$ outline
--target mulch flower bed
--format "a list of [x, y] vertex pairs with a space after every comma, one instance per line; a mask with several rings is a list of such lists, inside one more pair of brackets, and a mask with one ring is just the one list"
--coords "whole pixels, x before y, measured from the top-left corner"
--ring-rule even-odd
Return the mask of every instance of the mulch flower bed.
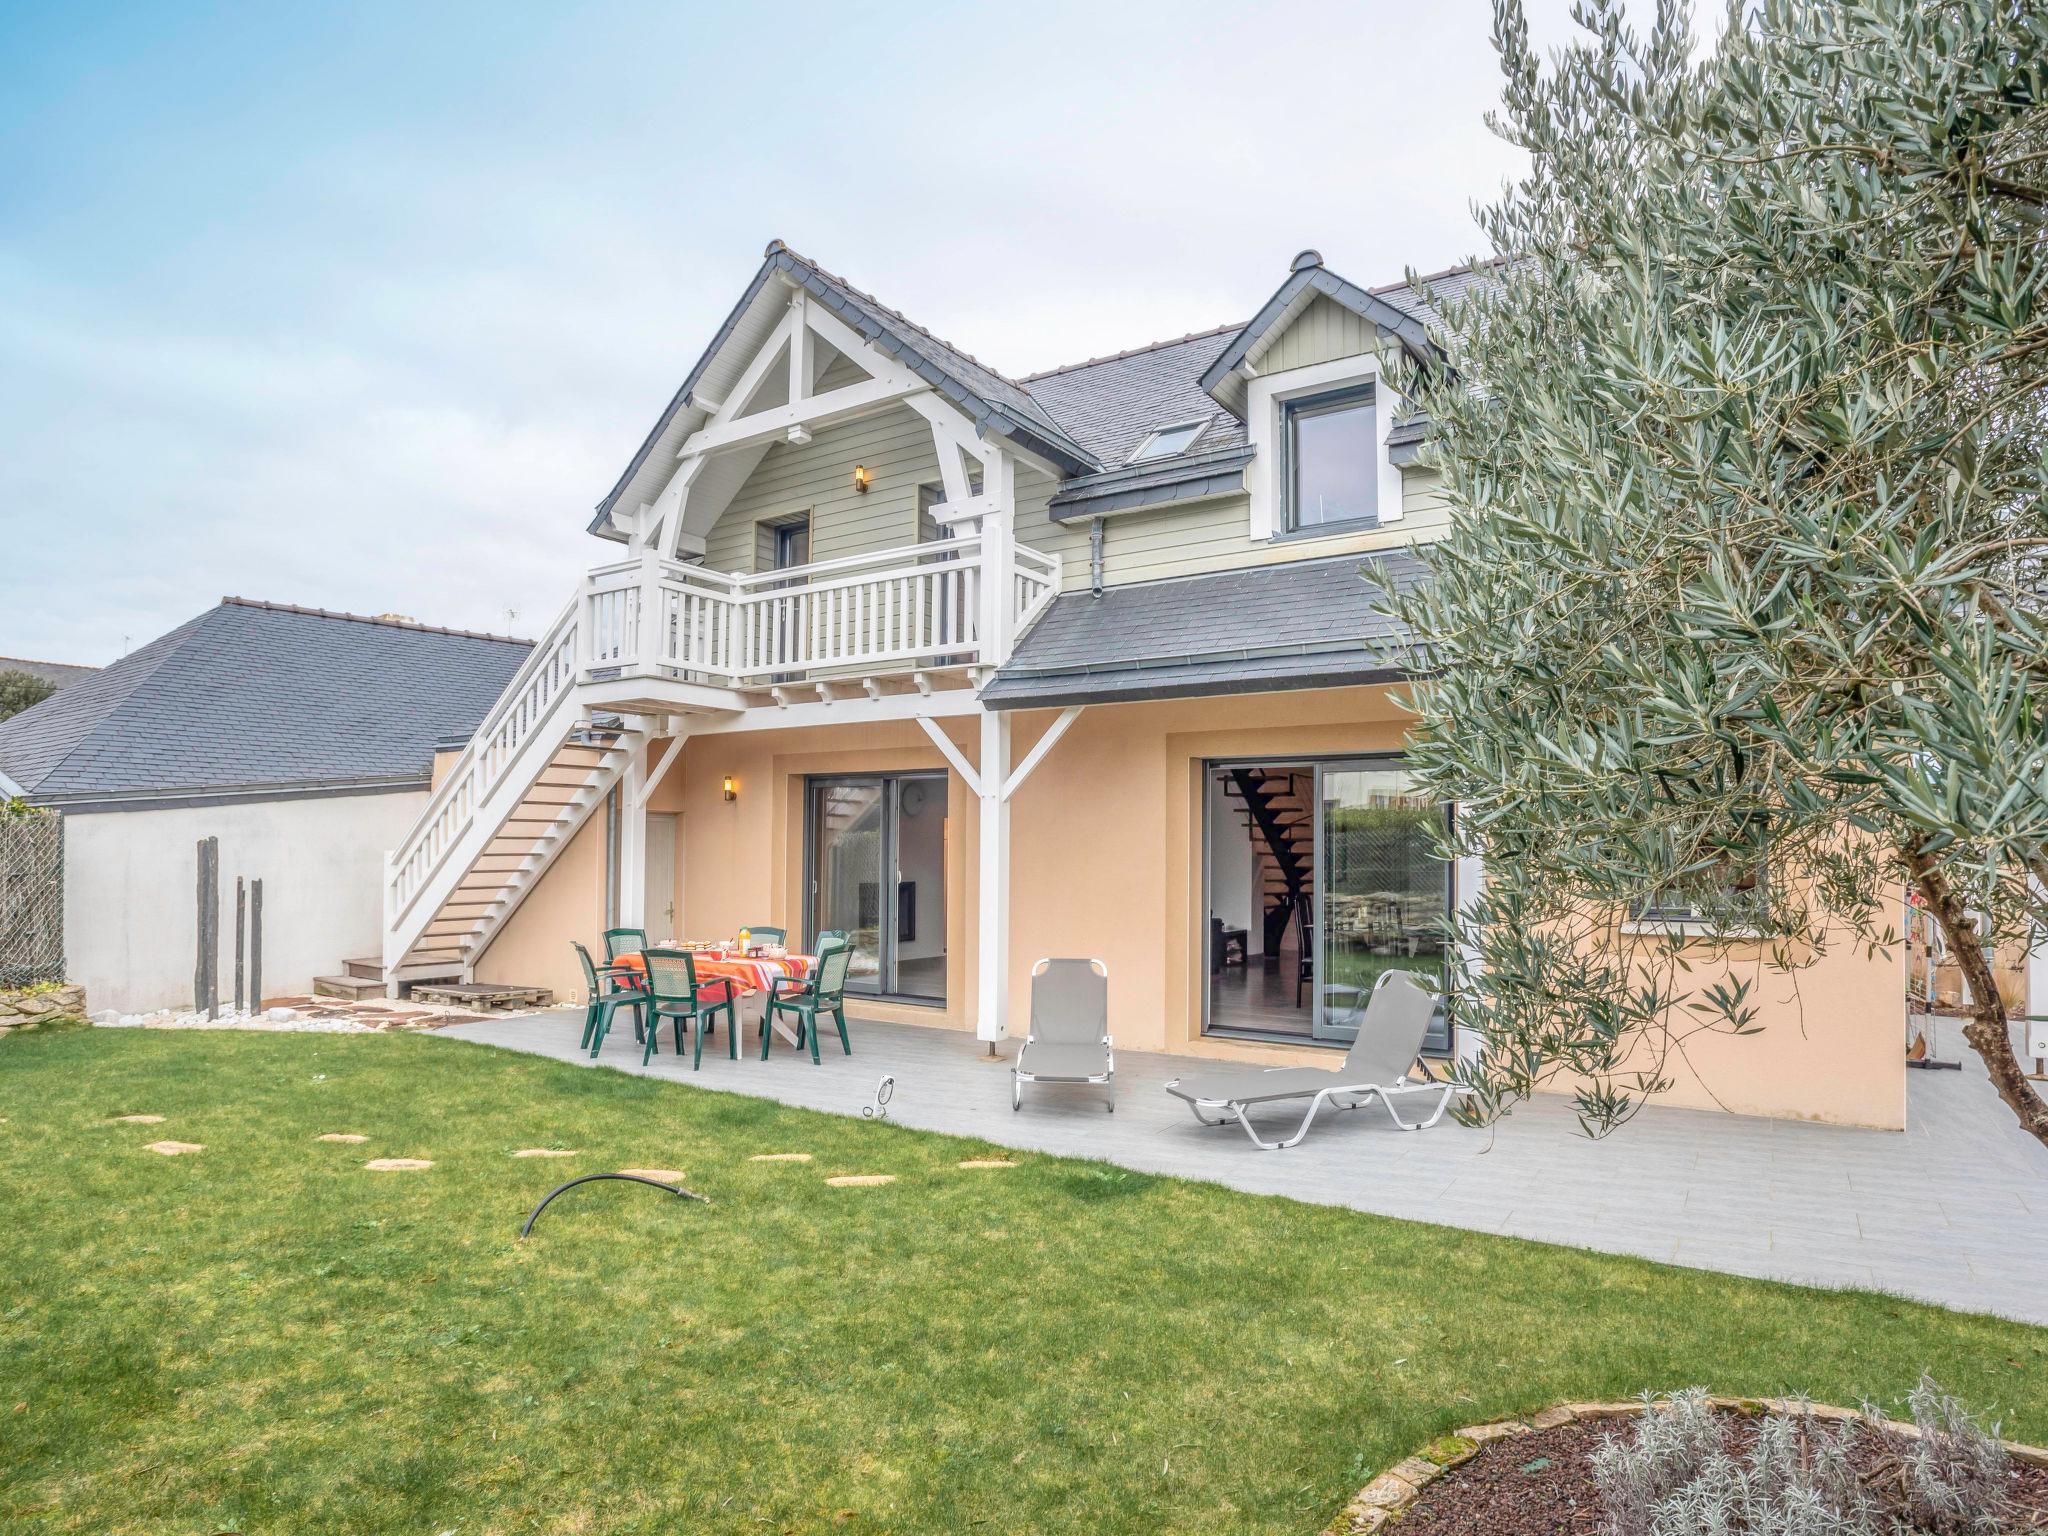
[[[1397, 1528], [1402, 1533], [1456, 1533], [1460, 1536], [1600, 1536], [1605, 1513], [1589, 1457], [1606, 1435], [1632, 1433], [1630, 1422], [1640, 1403], [1567, 1405], [1520, 1420], [1463, 1429], [1401, 1463], [1367, 1485], [1329, 1528], [1330, 1536], [1355, 1536]], [[2011, 1512], [2021, 1528], [2048, 1529], [2048, 1451], [2011, 1445]], [[1860, 1478], [1872, 1495], [1901, 1516], [1907, 1512], [1899, 1464], [1885, 1436], [1860, 1437], [1852, 1459]], [[1754, 1438], [1757, 1412], [1778, 1404], [1726, 1401], [1730, 1451], [1740, 1455]], [[1815, 1415], [1833, 1419], [1854, 1417], [1843, 1410], [1822, 1408]], [[1889, 1427], [1893, 1434], [1913, 1434], [1911, 1424]]]

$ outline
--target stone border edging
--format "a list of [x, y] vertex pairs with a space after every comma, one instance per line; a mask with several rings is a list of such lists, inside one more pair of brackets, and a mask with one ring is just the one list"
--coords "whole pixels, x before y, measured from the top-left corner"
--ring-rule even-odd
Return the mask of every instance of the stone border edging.
[[[1555, 1405], [1525, 1418], [1459, 1428], [1376, 1476], [1359, 1491], [1324, 1531], [1323, 1536], [1369, 1536], [1400, 1518], [1428, 1484], [1476, 1456], [1486, 1443], [1577, 1422], [1608, 1420], [1637, 1416], [1651, 1406], [1640, 1399], [1620, 1402], [1586, 1402]], [[1821, 1420], [1868, 1420], [1858, 1411], [1793, 1399], [1709, 1396], [1711, 1407], [1750, 1416], [1771, 1412], [1795, 1413], [1803, 1409]], [[2048, 1468], [2048, 1449], [2009, 1441], [2000, 1442], [2015, 1462]], [[1912, 1424], [1887, 1421], [1885, 1430], [1915, 1437], [1920, 1431]]]

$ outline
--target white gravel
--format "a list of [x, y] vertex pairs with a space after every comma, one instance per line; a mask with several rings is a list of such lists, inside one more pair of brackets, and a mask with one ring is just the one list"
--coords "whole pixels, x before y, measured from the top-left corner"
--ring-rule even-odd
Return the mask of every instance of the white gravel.
[[208, 1019], [204, 1013], [185, 1010], [161, 1010], [145, 1014], [100, 1015], [96, 1021], [99, 1027], [121, 1028], [333, 1033], [377, 1032], [372, 1025], [340, 1018], [306, 1018], [287, 1008], [272, 1008], [261, 1014], [238, 1013], [224, 1008], [216, 1019]]

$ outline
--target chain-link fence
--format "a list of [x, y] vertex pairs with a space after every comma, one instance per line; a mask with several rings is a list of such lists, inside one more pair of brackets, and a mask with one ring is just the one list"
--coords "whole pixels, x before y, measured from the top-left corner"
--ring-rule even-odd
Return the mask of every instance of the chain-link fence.
[[63, 913], [63, 821], [57, 812], [33, 809], [15, 812], [0, 804], [0, 988], [64, 980]]

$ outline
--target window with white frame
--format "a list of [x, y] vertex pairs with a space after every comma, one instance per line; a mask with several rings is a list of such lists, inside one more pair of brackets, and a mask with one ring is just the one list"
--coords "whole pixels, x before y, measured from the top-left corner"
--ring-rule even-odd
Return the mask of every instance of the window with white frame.
[[1282, 405], [1286, 471], [1284, 481], [1284, 527], [1290, 531], [1319, 529], [1333, 525], [1376, 522], [1379, 515], [1379, 438], [1374, 387], [1368, 384], [1289, 400]]
[[1197, 420], [1162, 427], [1153, 431], [1130, 456], [1127, 463], [1136, 463], [1173, 456], [1185, 451], [1200, 435], [1207, 421]]

